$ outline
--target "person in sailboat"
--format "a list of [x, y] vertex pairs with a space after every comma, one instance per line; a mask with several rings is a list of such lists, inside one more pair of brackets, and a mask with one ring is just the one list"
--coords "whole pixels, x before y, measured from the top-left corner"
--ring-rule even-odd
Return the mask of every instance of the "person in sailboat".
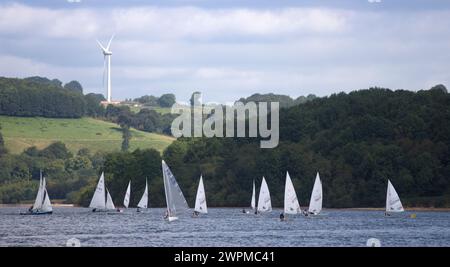
[[193, 217], [198, 217], [199, 216], [199, 212], [198, 211], [194, 211], [193, 213]]
[[167, 209], [164, 214], [163, 218], [166, 219], [169, 217], [169, 213]]
[[280, 213], [280, 221], [284, 221], [285, 219], [284, 213]]
[[306, 210], [304, 210], [302, 211], [303, 215], [307, 217], [309, 214], [310, 213]]

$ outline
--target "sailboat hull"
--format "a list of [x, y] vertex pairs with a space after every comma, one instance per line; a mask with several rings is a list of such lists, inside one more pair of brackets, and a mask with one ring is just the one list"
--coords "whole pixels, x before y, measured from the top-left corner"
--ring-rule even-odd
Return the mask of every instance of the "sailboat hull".
[[49, 211], [45, 212], [21, 212], [20, 215], [50, 215], [54, 212], [52, 211]]
[[103, 213], [110, 212], [110, 210], [104, 209], [95, 209], [91, 211], [94, 213]]
[[385, 212], [384, 215], [386, 218], [393, 217], [398, 217], [403, 215], [401, 214], [405, 211], [388, 211], [390, 212]]
[[177, 218], [179, 217], [168, 217], [168, 221], [171, 222], [179, 219]]

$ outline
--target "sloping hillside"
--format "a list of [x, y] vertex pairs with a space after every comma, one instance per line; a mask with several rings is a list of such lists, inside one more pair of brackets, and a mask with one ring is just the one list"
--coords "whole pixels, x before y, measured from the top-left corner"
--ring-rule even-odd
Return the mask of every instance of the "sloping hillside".
[[[102, 151], [109, 151], [120, 150], [122, 139], [122, 132], [118, 125], [111, 123], [86, 117], [78, 119], [61, 119], [34, 117], [33, 118], [21, 117], [0, 116], [0, 121], [1, 131], [5, 140], [6, 147], [10, 153], [18, 154], [28, 147], [35, 146], [41, 149], [56, 141], [62, 141], [72, 152], [76, 152], [81, 148], [88, 148], [91, 152]], [[130, 144], [130, 149], [133, 150], [137, 148], [152, 148], [161, 151], [169, 145], [174, 139], [168, 136], [144, 132], [133, 129], [131, 130], [132, 138]]]

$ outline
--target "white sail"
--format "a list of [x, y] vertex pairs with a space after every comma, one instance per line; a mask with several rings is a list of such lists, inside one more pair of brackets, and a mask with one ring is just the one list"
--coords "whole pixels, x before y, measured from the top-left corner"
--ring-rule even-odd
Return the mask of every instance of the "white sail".
[[44, 176], [42, 184], [43, 192], [43, 199], [42, 204], [40, 210], [41, 211], [45, 212], [49, 212], [52, 211], [52, 207], [48, 193], [46, 189], [46, 181]]
[[399, 197], [395, 189], [389, 179], [388, 181], [387, 193], [386, 202], [386, 212], [402, 212], [405, 210], [404, 209], [401, 202]]
[[45, 189], [44, 193], [45, 195], [43, 203], [41, 210], [41, 211], [46, 212], [50, 212], [52, 211], [52, 207], [48, 193], [46, 189]]
[[200, 179], [197, 192], [195, 204], [195, 208], [194, 210], [200, 213], [207, 213], [207, 206], [205, 193], [203, 181], [202, 177], [201, 175]]
[[322, 184], [320, 178], [319, 173], [317, 173], [310, 200], [308, 212], [318, 215], [321, 212], [322, 208], [322, 201], [323, 197], [322, 192]]
[[284, 203], [284, 213], [289, 214], [296, 214], [301, 213], [301, 211], [297, 196], [291, 179], [287, 171], [286, 178], [285, 188]]
[[256, 208], [256, 199], [255, 186], [255, 182], [253, 179], [253, 187], [252, 196], [251, 203], [251, 207], [254, 211]]
[[35, 210], [41, 209], [43, 201], [44, 194], [43, 185], [42, 173], [40, 173], [40, 179], [39, 186], [35, 201], [32, 209]]
[[130, 199], [131, 187], [130, 189], [131, 180], [128, 185], [126, 193], [124, 199], [123, 204], [125, 208], [128, 208]]
[[106, 208], [105, 195], [105, 188], [104, 177], [104, 173], [101, 174], [101, 175], [95, 191], [92, 199], [89, 206], [91, 208], [100, 209], [104, 209]]
[[189, 210], [189, 207], [185, 198], [174, 176], [167, 165], [163, 159], [162, 164], [162, 168], [164, 185], [166, 198], [167, 208], [167, 213], [169, 221], [176, 220], [178, 215], [184, 212]]
[[268, 212], [272, 211], [272, 208], [270, 194], [265, 178], [263, 177], [260, 190], [258, 202], [258, 206], [257, 208], [258, 212]]
[[144, 192], [137, 206], [137, 207], [142, 208], [147, 208], [148, 206], [148, 186], [147, 181], [146, 179], [146, 183], [145, 187]]
[[110, 194], [109, 192], [110, 191], [106, 189], [107, 194], [106, 205], [106, 209], [114, 210], [115, 208], [115, 207]]

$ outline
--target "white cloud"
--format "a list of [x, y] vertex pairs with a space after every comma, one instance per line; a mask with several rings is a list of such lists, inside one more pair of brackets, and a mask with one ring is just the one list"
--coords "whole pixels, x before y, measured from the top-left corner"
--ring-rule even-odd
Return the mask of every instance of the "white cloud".
[[18, 4], [0, 6], [0, 34], [23, 35], [28, 37], [33, 36], [56, 38], [87, 38], [97, 34], [100, 28], [100, 23], [97, 19], [97, 14], [93, 11], [85, 9], [63, 10], [53, 10], [46, 8], [37, 8]]
[[162, 8], [149, 6], [124, 8], [89, 8], [79, 5], [63, 9], [55, 9], [14, 4], [0, 5], [0, 76], [23, 76], [40, 75], [61, 79], [65, 82], [73, 79], [80, 80], [87, 91], [103, 92], [102, 85], [103, 57], [95, 41], [98, 37], [104, 43], [114, 32], [116, 37], [112, 44], [113, 96], [120, 98], [174, 92], [180, 100], [187, 99], [194, 90], [203, 90], [206, 99], [213, 101], [230, 101], [257, 92], [276, 92], [295, 96], [312, 93], [323, 95], [342, 90], [358, 89], [376, 85], [396, 88], [417, 89], [430, 87], [435, 83], [450, 84], [450, 53], [450, 12], [446, 10], [419, 10], [405, 11], [369, 10], [357, 12], [352, 10], [313, 8], [286, 8], [272, 9], [229, 8], [225, 9], [189, 7]]
[[126, 34], [140, 35], [144, 33], [157, 36], [159, 38], [210, 38], [228, 36], [275, 36], [316, 32], [317, 33], [331, 33], [344, 30], [346, 18], [342, 13], [329, 10], [290, 8], [278, 10], [252, 10], [246, 9], [218, 10], [208, 10], [190, 7], [169, 9], [159, 8], [134, 8], [123, 10], [114, 10], [112, 16], [118, 32]]
[[330, 33], [342, 31], [346, 26], [346, 13], [329, 10], [302, 8], [290, 8], [274, 10], [227, 9], [209, 10], [192, 7], [163, 8], [151, 7], [107, 9], [96, 12], [85, 8], [69, 9], [53, 9], [32, 7], [18, 4], [0, 6], [0, 33], [20, 33], [30, 35], [42, 35], [54, 38], [90, 38], [101, 35], [109, 35], [112, 31], [122, 36], [151, 39], [210, 38], [228, 36], [257, 36], [268, 37], [307, 33]]

